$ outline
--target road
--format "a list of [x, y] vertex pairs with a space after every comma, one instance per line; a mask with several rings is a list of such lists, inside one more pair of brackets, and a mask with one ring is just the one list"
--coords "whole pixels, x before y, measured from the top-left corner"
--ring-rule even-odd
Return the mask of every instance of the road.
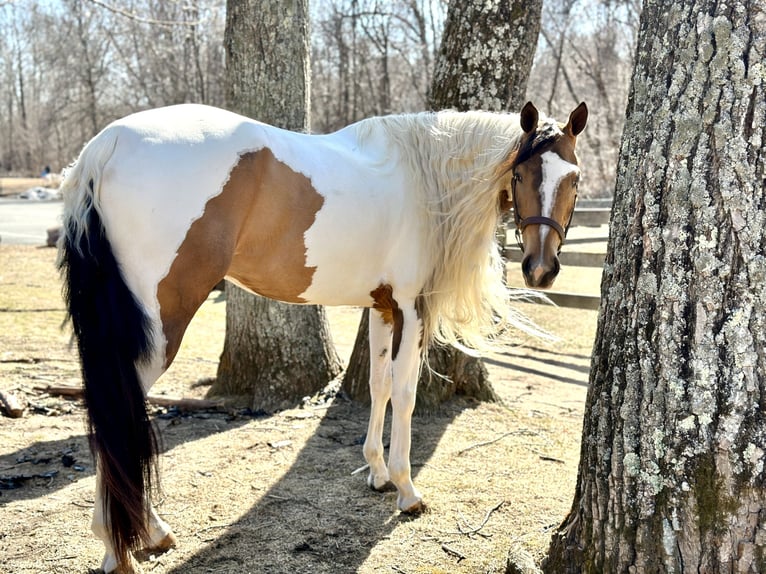
[[0, 199], [0, 244], [18, 244], [45, 245], [47, 237], [47, 229], [60, 225], [60, 218], [63, 206], [63, 201], [37, 201], [13, 199]]

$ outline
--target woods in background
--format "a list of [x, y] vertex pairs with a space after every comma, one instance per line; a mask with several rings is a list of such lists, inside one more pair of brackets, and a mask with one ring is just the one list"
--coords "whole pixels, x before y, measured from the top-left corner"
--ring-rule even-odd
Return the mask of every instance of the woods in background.
[[[185, 102], [196, 102], [225, 107], [223, 37], [225, 21], [225, 0], [128, 0], [118, 3], [107, 0], [0, 0], [0, 174], [37, 175], [45, 164], [58, 171], [72, 161], [86, 141], [110, 121], [137, 110]], [[326, 0], [311, 3], [312, 97], [312, 132], [329, 132], [368, 116], [426, 109], [448, 2], [443, 0]], [[580, 143], [584, 168], [583, 196], [611, 197], [640, 7], [639, 0], [546, 0], [543, 6], [540, 39], [526, 95], [551, 115], [566, 113], [573, 104], [586, 99], [593, 112], [588, 132]]]

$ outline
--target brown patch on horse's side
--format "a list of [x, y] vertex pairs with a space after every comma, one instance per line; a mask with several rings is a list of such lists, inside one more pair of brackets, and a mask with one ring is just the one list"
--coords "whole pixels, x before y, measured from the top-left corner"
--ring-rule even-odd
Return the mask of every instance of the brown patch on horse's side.
[[311, 284], [315, 268], [306, 266], [305, 233], [313, 224], [324, 199], [313, 187], [309, 179], [275, 158], [267, 147], [257, 151], [241, 155], [221, 193], [208, 201], [202, 216], [191, 224], [166, 277], [160, 282], [157, 293], [166, 341], [166, 367], [173, 360], [191, 318], [216, 284], [225, 276], [232, 278], [235, 282], [266, 297], [292, 303], [305, 303], [301, 295]]
[[374, 301], [373, 308], [380, 313], [383, 320], [386, 324], [392, 325], [392, 360], [396, 359], [400, 347], [403, 327], [403, 313], [399, 307], [397, 302], [393, 297], [393, 288], [387, 284], [382, 284], [369, 293]]

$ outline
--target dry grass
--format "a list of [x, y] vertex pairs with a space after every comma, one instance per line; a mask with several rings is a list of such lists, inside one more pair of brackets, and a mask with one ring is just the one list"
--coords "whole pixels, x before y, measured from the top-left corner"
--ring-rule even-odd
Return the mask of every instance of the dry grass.
[[[504, 572], [507, 552], [513, 547], [540, 559], [548, 545], [549, 531], [569, 511], [575, 483], [587, 367], [596, 321], [595, 312], [527, 305], [525, 311], [563, 339], [554, 344], [528, 340], [487, 360], [494, 386], [505, 402], [501, 405], [454, 401], [439, 414], [414, 420], [412, 457], [415, 482], [425, 495], [431, 511], [415, 519], [396, 512], [394, 494], [376, 494], [366, 489], [364, 473], [350, 474], [364, 463], [360, 443], [366, 428], [366, 410], [337, 398], [328, 403], [257, 419], [213, 413], [157, 418], [167, 450], [162, 458], [163, 491], [158, 508], [181, 540], [177, 549], [144, 563], [144, 572], [161, 573], [233, 572], [286, 573], [404, 572], [411, 574]], [[81, 404], [47, 396], [33, 389], [39, 383], [75, 384], [79, 370], [65, 333], [58, 330], [64, 314], [52, 250], [0, 245], [0, 388], [18, 393], [32, 405], [23, 419], [0, 418], [0, 477], [58, 471], [54, 477], [29, 479], [17, 490], [0, 490], [0, 553], [4, 573], [86, 572], [100, 563], [102, 546], [88, 531], [94, 488], [93, 464], [87, 451]], [[224, 302], [213, 294], [194, 319], [176, 362], [152, 392], [203, 397], [207, 387], [203, 380], [214, 376], [224, 334]], [[348, 356], [355, 334], [359, 310], [332, 309], [329, 314], [341, 355]], [[82, 472], [60, 463], [63, 451], [69, 451], [83, 467]], [[479, 533], [461, 534], [478, 526], [495, 506]], [[590, 292], [597, 292], [597, 278], [591, 277]]]

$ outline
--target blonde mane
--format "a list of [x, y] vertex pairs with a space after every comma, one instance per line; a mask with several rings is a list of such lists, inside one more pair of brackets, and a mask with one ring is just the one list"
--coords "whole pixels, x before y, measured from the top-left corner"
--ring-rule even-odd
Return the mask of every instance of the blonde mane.
[[[539, 335], [544, 333], [522, 314], [511, 307], [511, 300], [529, 299], [529, 290], [509, 289], [504, 282], [505, 267], [497, 245], [495, 233], [499, 220], [499, 196], [509, 156], [518, 146], [523, 135], [517, 114], [442, 111], [437, 112], [384, 117], [366, 121], [383, 130], [410, 172], [415, 191], [419, 194], [428, 232], [424, 247], [431, 270], [418, 302], [420, 315], [424, 325], [424, 353], [431, 341], [484, 351], [494, 348], [497, 337], [510, 328], [516, 328]], [[541, 123], [553, 121], [543, 117]]]

